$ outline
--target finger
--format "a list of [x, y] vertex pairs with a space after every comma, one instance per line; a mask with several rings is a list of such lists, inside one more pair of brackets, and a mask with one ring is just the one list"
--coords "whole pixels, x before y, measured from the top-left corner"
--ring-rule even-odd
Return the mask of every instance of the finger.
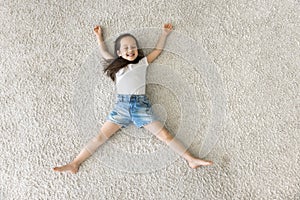
[[172, 28], [172, 24], [168, 23], [169, 24], [165, 24], [165, 28], [169, 30], [173, 29]]
[[98, 25], [94, 27], [94, 30], [101, 30], [101, 26]]

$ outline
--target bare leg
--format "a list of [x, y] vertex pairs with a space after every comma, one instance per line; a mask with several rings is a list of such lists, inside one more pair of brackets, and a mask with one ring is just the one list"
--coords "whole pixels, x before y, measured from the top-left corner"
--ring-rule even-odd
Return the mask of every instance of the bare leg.
[[111, 122], [108, 121], [104, 123], [104, 124], [101, 128], [100, 133], [93, 138], [88, 143], [81, 151], [73, 161], [63, 166], [53, 168], [54, 171], [62, 172], [65, 171], [69, 171], [74, 174], [78, 172], [81, 163], [83, 162], [93, 154], [99, 146], [106, 142], [111, 135], [112, 135], [120, 129], [120, 126]]
[[213, 164], [213, 162], [211, 161], [203, 160], [199, 158], [193, 156], [184, 146], [181, 142], [169, 133], [167, 129], [163, 127], [163, 126], [160, 122], [156, 121], [152, 123], [145, 126], [144, 127], [152, 133], [156, 135], [159, 139], [167, 144], [170, 148], [181, 156], [188, 161], [189, 166], [192, 168], [197, 168], [201, 166], [208, 166]]

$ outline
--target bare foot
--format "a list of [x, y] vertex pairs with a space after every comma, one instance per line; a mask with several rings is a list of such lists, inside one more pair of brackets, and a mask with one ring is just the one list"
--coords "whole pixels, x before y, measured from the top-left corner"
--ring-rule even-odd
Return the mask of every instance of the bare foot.
[[195, 158], [189, 161], [188, 162], [189, 166], [194, 169], [199, 167], [202, 166], [208, 166], [213, 165], [213, 162], [212, 161], [202, 160], [198, 158]]
[[57, 167], [53, 168], [54, 171], [61, 172], [69, 171], [74, 174], [75, 174], [77, 173], [79, 169], [79, 165], [75, 163], [69, 163], [69, 164], [59, 167]]

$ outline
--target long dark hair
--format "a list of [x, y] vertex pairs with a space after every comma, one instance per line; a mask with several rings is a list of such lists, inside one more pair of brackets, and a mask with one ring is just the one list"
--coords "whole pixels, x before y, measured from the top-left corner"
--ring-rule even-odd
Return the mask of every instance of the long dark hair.
[[[116, 73], [121, 69], [125, 67], [129, 64], [133, 63], [134, 64], [138, 63], [144, 56], [143, 50], [139, 49], [139, 45], [137, 39], [132, 35], [128, 33], [127, 33], [119, 36], [115, 41], [114, 49], [114, 53], [115, 59], [103, 70], [106, 75], [110, 77], [113, 81], [115, 81]], [[137, 58], [133, 61], [129, 61], [125, 59], [120, 56], [118, 56], [117, 51], [121, 49], [120, 48], [121, 44], [120, 43], [121, 39], [128, 36], [133, 38], [135, 40], [138, 50], [138, 54]]]

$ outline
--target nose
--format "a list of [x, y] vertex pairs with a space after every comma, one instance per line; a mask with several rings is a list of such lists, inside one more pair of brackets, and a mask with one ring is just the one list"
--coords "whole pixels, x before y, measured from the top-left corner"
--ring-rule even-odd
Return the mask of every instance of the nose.
[[137, 48], [137, 46], [130, 46], [130, 50], [136, 50]]

